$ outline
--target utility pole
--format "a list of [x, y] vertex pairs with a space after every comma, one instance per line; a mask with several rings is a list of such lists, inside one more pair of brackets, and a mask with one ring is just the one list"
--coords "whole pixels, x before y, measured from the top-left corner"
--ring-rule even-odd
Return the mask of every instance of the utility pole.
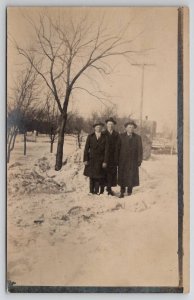
[[140, 109], [140, 133], [142, 133], [142, 128], [143, 112], [143, 105], [144, 89], [144, 78], [145, 68], [150, 66], [154, 66], [156, 64], [140, 63], [132, 63], [131, 65], [139, 67], [142, 69], [141, 85], [141, 94]]

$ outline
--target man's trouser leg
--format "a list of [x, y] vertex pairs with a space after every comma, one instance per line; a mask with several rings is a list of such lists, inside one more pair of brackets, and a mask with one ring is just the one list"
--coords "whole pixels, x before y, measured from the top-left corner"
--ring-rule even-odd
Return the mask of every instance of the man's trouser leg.
[[107, 192], [109, 193], [112, 191], [111, 186], [112, 188], [112, 183], [111, 185], [112, 181], [112, 174], [108, 173], [107, 176]]
[[132, 188], [133, 187], [129, 186], [128, 185], [127, 190], [128, 195], [131, 195], [132, 193]]
[[110, 192], [111, 192], [111, 180], [110, 176], [107, 176], [107, 191]]
[[93, 195], [94, 191], [94, 179], [92, 178], [90, 178], [89, 186], [90, 190], [90, 194], [91, 192]]
[[126, 187], [121, 186], [120, 190], [120, 194], [119, 198], [124, 198], [125, 188]]
[[94, 182], [94, 192], [95, 194], [99, 194], [100, 182], [100, 180], [99, 179], [95, 179]]
[[100, 194], [103, 194], [104, 192], [105, 184], [104, 179], [103, 177], [100, 181]]
[[120, 190], [121, 194], [124, 194], [125, 192], [125, 187], [123, 186], [121, 186]]

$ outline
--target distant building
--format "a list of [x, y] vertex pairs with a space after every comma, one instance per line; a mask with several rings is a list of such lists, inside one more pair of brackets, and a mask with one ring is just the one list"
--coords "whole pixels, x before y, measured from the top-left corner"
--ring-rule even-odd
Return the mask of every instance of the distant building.
[[143, 148], [143, 158], [144, 160], [149, 159], [150, 155], [151, 155], [152, 145], [153, 140], [155, 137], [156, 136], [157, 122], [148, 119], [148, 117], [147, 115], [143, 121], [142, 119], [142, 126], [141, 128], [141, 123], [139, 119], [138, 120], [134, 120], [138, 126], [136, 130], [137, 134], [140, 134], [142, 138]]

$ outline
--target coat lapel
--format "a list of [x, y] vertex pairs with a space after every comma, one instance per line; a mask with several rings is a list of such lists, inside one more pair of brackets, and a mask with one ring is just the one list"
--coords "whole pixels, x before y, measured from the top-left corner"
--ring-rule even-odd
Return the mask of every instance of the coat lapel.
[[93, 143], [95, 148], [97, 148], [103, 141], [103, 136], [101, 133], [101, 137], [97, 140], [97, 138], [94, 132], [93, 137]]
[[99, 139], [98, 138], [97, 143], [98, 145], [102, 143], [104, 139], [102, 132], [101, 135]]
[[[131, 147], [130, 147], [133, 151], [135, 142], [136, 139], [134, 133], [132, 133], [131, 142]], [[127, 132], [125, 132], [125, 140], [126, 150], [128, 148], [129, 150], [129, 139], [130, 139], [128, 135], [127, 136]]]
[[115, 130], [114, 129], [111, 135], [108, 130], [104, 130], [106, 131], [104, 133], [109, 136], [115, 136], [116, 134]]

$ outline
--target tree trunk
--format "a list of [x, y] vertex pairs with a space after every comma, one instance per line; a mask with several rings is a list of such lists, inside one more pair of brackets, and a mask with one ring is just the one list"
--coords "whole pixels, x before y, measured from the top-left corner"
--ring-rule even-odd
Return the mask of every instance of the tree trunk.
[[81, 143], [80, 136], [80, 132], [78, 132], [77, 137], [78, 144], [78, 148], [81, 149]]
[[9, 144], [9, 143], [11, 132], [10, 131], [12, 130], [7, 130], [7, 144]]
[[24, 155], [26, 155], [26, 147], [27, 149], [26, 144], [26, 131], [24, 134]]
[[65, 129], [67, 117], [67, 114], [63, 115], [61, 115], [61, 120], [59, 128], [58, 137], [57, 151], [56, 156], [56, 160], [55, 169], [56, 171], [60, 170], [62, 166], [63, 154], [64, 138]]
[[50, 153], [53, 153], [53, 145], [54, 143], [51, 139], [50, 148]]
[[13, 137], [13, 134], [10, 134], [7, 147], [7, 163], [9, 163], [10, 159], [11, 149], [11, 145]]
[[11, 134], [10, 135], [10, 139], [8, 141], [7, 156], [7, 163], [9, 163], [11, 154], [11, 151], [14, 149], [16, 137], [17, 135], [17, 130], [16, 130]]
[[8, 143], [7, 157], [7, 163], [9, 163], [10, 159], [10, 153], [11, 155], [10, 146]]

